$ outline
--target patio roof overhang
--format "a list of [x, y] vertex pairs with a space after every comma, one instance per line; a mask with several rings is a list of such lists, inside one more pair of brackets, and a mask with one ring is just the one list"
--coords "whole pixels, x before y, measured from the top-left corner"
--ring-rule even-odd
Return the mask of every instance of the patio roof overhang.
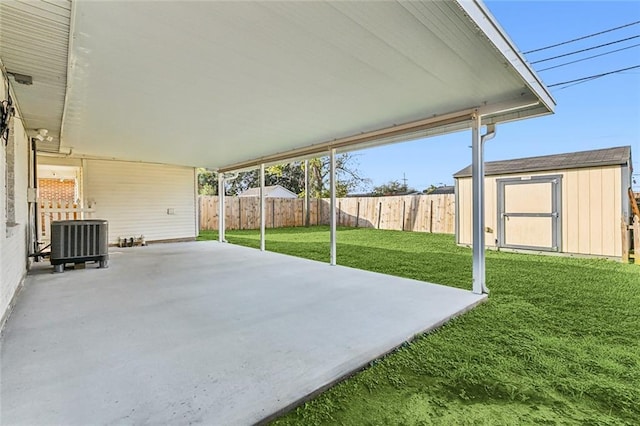
[[[32, 86], [13, 85], [28, 127], [42, 127], [42, 111], [48, 109], [51, 134], [60, 134], [59, 151], [70, 154], [235, 170], [296, 157], [313, 156], [331, 149], [348, 150], [471, 128], [474, 114], [479, 114], [484, 125], [552, 113], [555, 101], [481, 1], [413, 2], [85, 2], [60, 2], [61, 7], [53, 11], [47, 2], [47, 10], [10, 1], [3, 3], [2, 60], [8, 71], [34, 75]], [[63, 34], [67, 30], [69, 56], [60, 55], [62, 44], [51, 54], [52, 34]], [[23, 32], [19, 24], [46, 16], [43, 34]], [[64, 96], [48, 97], [43, 89], [66, 79]], [[41, 72], [37, 60], [45, 60], [50, 69], [67, 69], [66, 74]]]
[[[72, 155], [206, 167], [222, 172], [261, 167], [261, 188], [264, 184], [264, 164], [327, 154], [331, 157], [331, 265], [336, 263], [335, 153], [472, 128], [473, 230], [473, 292], [486, 294], [484, 247], [484, 142], [495, 135], [495, 124], [554, 112], [555, 103], [549, 92], [480, 0], [393, 2], [93, 2], [61, 0], [57, 2], [22, 2], [10, 0], [0, 3], [0, 65], [7, 74], [32, 76], [33, 85], [13, 84], [27, 128], [35, 129], [46, 123], [60, 139], [38, 148]], [[224, 191], [220, 199], [219, 241], [224, 241]], [[264, 219], [261, 223], [261, 247], [264, 251]], [[219, 173], [219, 187], [224, 187], [225, 173]], [[487, 134], [481, 135], [481, 126], [487, 125]], [[261, 194], [262, 218], [265, 203]]]

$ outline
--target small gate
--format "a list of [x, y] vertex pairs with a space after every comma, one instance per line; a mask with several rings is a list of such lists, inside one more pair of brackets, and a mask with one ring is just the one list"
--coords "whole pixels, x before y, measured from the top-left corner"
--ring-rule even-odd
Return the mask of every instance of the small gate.
[[40, 219], [38, 225], [38, 241], [41, 243], [50, 244], [50, 238], [51, 222], [62, 220], [78, 220], [92, 218], [95, 209], [91, 208], [83, 208], [73, 201], [61, 200], [47, 200], [39, 199], [39, 207]]
[[546, 251], [561, 251], [561, 189], [562, 175], [543, 176], [501, 179], [497, 179], [498, 211], [498, 218], [497, 243], [498, 247], [521, 249], [530, 249]]

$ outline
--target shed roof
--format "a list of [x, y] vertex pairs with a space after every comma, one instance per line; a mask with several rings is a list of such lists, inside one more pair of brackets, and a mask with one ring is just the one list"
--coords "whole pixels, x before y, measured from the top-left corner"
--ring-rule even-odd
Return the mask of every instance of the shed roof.
[[[550, 93], [481, 1], [347, 2], [112, 2], [72, 1], [70, 11], [47, 2], [0, 1], [0, 24], [8, 24], [5, 15], [13, 21], [12, 25], [0, 25], [0, 57], [8, 71], [33, 74], [33, 85], [12, 84], [28, 128], [47, 126], [55, 137], [60, 133], [60, 152], [70, 155], [198, 166], [227, 171], [253, 168], [260, 163], [277, 163], [285, 159], [317, 156], [333, 148], [343, 151], [470, 128], [472, 115], [480, 115], [484, 125], [552, 113], [555, 103]], [[49, 33], [23, 31], [41, 20], [45, 9], [47, 19], [61, 24], [47, 29], [60, 35], [59, 47], [46, 43]], [[32, 58], [48, 57], [45, 68], [59, 70], [56, 74], [39, 72]], [[47, 86], [65, 87], [63, 91], [49, 98]]]
[[[271, 186], [265, 186], [265, 198], [277, 197], [281, 197], [281, 195], [277, 195], [278, 192], [283, 193], [283, 191], [291, 198], [297, 198], [296, 194], [288, 189], [280, 185], [275, 185]], [[260, 197], [260, 187], [250, 188], [242, 192], [239, 196], [242, 197]]]
[[[620, 165], [626, 164], [630, 161], [631, 153], [631, 146], [622, 146], [611, 148], [576, 152], [542, 156], [531, 157], [507, 160], [489, 162], [485, 163], [485, 175], [498, 175], [528, 172], [567, 169], [595, 167], [597, 166]], [[471, 164], [463, 169], [454, 174], [454, 178], [469, 177], [472, 175]]]

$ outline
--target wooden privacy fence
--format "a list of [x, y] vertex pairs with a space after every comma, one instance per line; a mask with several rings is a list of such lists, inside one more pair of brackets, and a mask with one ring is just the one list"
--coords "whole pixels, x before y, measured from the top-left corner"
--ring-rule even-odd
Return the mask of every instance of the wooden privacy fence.
[[[364, 227], [380, 229], [454, 234], [455, 230], [455, 196], [450, 194], [405, 196], [337, 198], [337, 226], [354, 227]], [[266, 228], [305, 226], [305, 201], [300, 199], [266, 198]], [[226, 229], [257, 229], [260, 225], [260, 205], [258, 197], [225, 197], [225, 208]], [[199, 225], [201, 230], [218, 230], [218, 196], [199, 196]], [[329, 199], [311, 199], [309, 212], [311, 225], [329, 225], [330, 204]]]
[[83, 208], [73, 201], [61, 200], [49, 200], [39, 199], [39, 206], [40, 220], [38, 226], [38, 234], [40, 242], [49, 242], [50, 238], [50, 226], [52, 221], [65, 220], [74, 220], [91, 218], [94, 211], [92, 208]]
[[623, 247], [622, 252], [622, 261], [626, 263], [630, 262], [640, 265], [640, 216], [635, 215], [628, 225], [627, 225], [623, 217], [622, 224], [622, 243]]

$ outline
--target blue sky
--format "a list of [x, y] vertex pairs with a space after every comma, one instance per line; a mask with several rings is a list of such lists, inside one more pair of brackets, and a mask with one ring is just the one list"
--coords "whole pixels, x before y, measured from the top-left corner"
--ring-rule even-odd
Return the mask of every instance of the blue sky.
[[[604, 148], [631, 144], [636, 184], [635, 189], [640, 188], [640, 68], [593, 80], [564, 89], [552, 88], [552, 94], [557, 102], [555, 115], [499, 125], [496, 138], [487, 143], [485, 153], [486, 161]], [[521, 51], [526, 51], [568, 40], [640, 20], [640, 1], [567, 1], [485, 1], [488, 7]], [[471, 159], [470, 132], [461, 132], [453, 134], [356, 152], [361, 174], [373, 180], [373, 185], [379, 185], [390, 180], [401, 180], [406, 175], [408, 185], [421, 190], [432, 184], [453, 184], [452, 174], [469, 164]], [[624, 68], [640, 64], [640, 46], [615, 53], [538, 73], [546, 85]], [[526, 55], [529, 62], [633, 36], [640, 35], [640, 24], [556, 48]], [[535, 70], [640, 43], [639, 38], [588, 52], [534, 65]]]

